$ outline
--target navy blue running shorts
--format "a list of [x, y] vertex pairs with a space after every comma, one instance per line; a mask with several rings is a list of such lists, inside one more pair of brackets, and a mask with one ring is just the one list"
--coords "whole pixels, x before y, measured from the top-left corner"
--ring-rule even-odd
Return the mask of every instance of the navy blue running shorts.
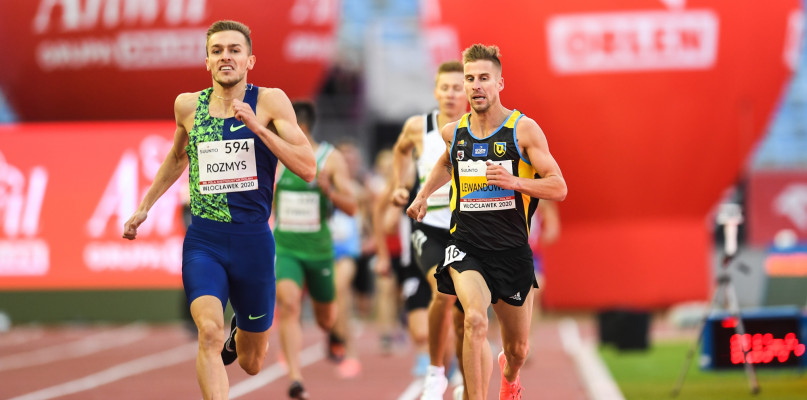
[[250, 332], [264, 332], [272, 325], [276, 294], [275, 279], [275, 242], [268, 223], [246, 224], [223, 223], [202, 218], [194, 217], [187, 231], [183, 246], [182, 276], [185, 291], [189, 304], [200, 296], [209, 295], [218, 297], [224, 307], [229, 299], [235, 312], [238, 329]]

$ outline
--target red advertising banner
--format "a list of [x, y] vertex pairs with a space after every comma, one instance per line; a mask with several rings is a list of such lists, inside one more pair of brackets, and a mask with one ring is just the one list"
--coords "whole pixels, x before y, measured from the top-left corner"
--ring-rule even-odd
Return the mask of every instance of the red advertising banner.
[[772, 244], [777, 234], [789, 231], [792, 239], [801, 242], [807, 241], [807, 172], [801, 171], [763, 171], [753, 173], [750, 177], [748, 187], [748, 221], [749, 239], [752, 244], [759, 246], [768, 246]]
[[707, 297], [711, 277], [708, 265], [709, 236], [706, 218], [723, 193], [739, 176], [751, 149], [763, 133], [792, 70], [803, 28], [803, 14], [800, 0], [765, 2], [750, 0], [619, 0], [511, 1], [496, 5], [497, 16], [490, 18], [491, 3], [484, 0], [426, 0], [423, 22], [435, 61], [460, 57], [461, 50], [475, 43], [495, 44], [501, 49], [505, 87], [500, 96], [505, 107], [518, 108], [542, 127], [569, 187], [568, 197], [560, 206], [564, 228], [558, 243], [546, 249], [546, 306], [553, 307], [661, 306]]
[[117, 123], [77, 123], [0, 125], [0, 290], [21, 289], [148, 288], [166, 288], [181, 287], [181, 252], [184, 230], [181, 218], [181, 184], [187, 184], [187, 175], [171, 187], [154, 206], [134, 241], [122, 239], [122, 227], [139, 203], [171, 146], [175, 124], [171, 122], [121, 122]]
[[204, 66], [206, 30], [215, 20], [232, 19], [248, 24], [252, 31], [253, 49], [257, 62], [247, 79], [258, 86], [281, 87], [290, 98], [312, 96], [320, 85], [334, 50], [334, 29], [337, 13], [337, 0], [226, 0], [33, 0], [0, 2], [0, 46], [17, 49], [0, 76], [0, 86], [22, 121], [172, 119], [172, 104], [179, 93], [196, 91], [211, 85], [210, 74]]

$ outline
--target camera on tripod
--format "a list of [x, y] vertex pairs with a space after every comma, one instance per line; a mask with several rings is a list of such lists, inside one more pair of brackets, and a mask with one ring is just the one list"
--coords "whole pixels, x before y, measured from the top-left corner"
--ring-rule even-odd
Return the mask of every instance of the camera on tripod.
[[739, 227], [744, 221], [742, 213], [742, 209], [740, 205], [736, 203], [722, 203], [719, 207], [716, 219], [716, 223], [721, 226], [723, 226], [723, 235], [724, 253], [728, 256], [732, 256], [737, 253], [738, 245]]
[[[716, 284], [710, 305], [700, 323], [698, 338], [690, 348], [677, 382], [672, 392], [673, 398], [679, 394], [691, 362], [697, 349], [704, 339], [704, 334], [709, 318], [719, 311], [727, 313], [731, 318], [732, 324], [731, 329], [737, 337], [744, 338], [746, 331], [741, 314], [736, 292], [729, 271], [729, 266], [736, 264], [741, 272], [747, 273], [751, 269], [742, 263], [733, 263], [738, 247], [739, 226], [744, 222], [741, 205], [734, 203], [723, 203], [719, 207], [716, 219], [716, 223], [723, 226], [723, 236], [724, 252], [720, 270], [716, 278]], [[751, 362], [741, 362], [746, 373], [752, 394], [757, 394], [760, 390], [754, 367]], [[751, 346], [741, 342], [738, 352], [741, 360], [747, 360]]]

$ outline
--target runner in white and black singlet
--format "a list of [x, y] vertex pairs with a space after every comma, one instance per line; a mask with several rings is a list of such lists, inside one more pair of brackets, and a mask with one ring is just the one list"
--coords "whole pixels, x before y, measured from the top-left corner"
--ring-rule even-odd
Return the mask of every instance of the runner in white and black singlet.
[[[422, 343], [417, 332], [428, 333], [428, 367], [425, 372], [424, 388], [421, 400], [441, 400], [447, 385], [445, 366], [446, 343], [449, 332], [445, 317], [457, 298], [437, 292], [437, 282], [434, 276], [437, 267], [442, 264], [444, 253], [450, 239], [449, 226], [451, 218], [450, 201], [451, 185], [447, 183], [438, 189], [427, 199], [428, 212], [421, 222], [413, 220], [411, 240], [415, 259], [422, 272], [408, 279], [418, 286], [407, 300], [410, 327], [415, 345]], [[434, 95], [439, 108], [431, 113], [409, 117], [394, 147], [393, 178], [389, 185], [393, 190], [391, 200], [395, 206], [404, 207], [410, 204], [410, 189], [406, 184], [405, 174], [410, 171], [413, 158], [416, 175], [415, 191], [423, 184], [437, 161], [445, 151], [445, 145], [440, 130], [445, 125], [460, 118], [468, 106], [463, 90], [463, 65], [458, 61], [448, 61], [439, 65], [435, 82]]]

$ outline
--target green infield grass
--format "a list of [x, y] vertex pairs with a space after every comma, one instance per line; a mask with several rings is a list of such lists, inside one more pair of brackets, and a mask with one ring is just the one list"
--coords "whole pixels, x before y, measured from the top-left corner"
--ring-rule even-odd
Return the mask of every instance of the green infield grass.
[[682, 368], [692, 342], [678, 341], [653, 343], [648, 351], [620, 351], [610, 346], [603, 346], [599, 349], [600, 354], [622, 392], [626, 400], [657, 400], [661, 399], [704, 400], [771, 399], [780, 400], [807, 400], [807, 368], [756, 368], [761, 391], [756, 395], [751, 394], [748, 381], [743, 369], [735, 370], [701, 370], [697, 364], [699, 353], [694, 357], [681, 390], [677, 397], [672, 397], [672, 392]]

